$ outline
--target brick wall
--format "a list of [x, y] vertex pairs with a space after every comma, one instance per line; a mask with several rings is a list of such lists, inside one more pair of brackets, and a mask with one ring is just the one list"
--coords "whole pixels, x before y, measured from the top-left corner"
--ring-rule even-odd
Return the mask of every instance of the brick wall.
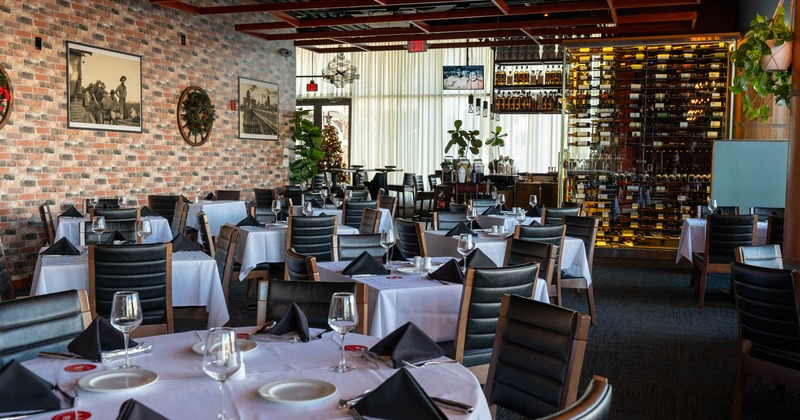
[[[146, 0], [117, 1], [13, 0], [0, 3], [0, 63], [10, 75], [15, 93], [14, 110], [7, 125], [0, 132], [0, 233], [17, 287], [25, 285], [32, 276], [38, 250], [45, 242], [44, 228], [38, 214], [38, 206], [46, 202], [51, 204], [54, 214], [66, 205], [79, 202], [92, 195], [114, 197], [122, 193], [144, 205], [148, 193], [184, 193], [192, 197], [194, 186], [206, 192], [217, 188], [242, 189], [245, 201], [253, 199], [252, 188], [283, 183], [287, 180], [289, 121], [295, 102], [294, 84], [295, 62], [278, 54], [280, 48], [294, 49], [290, 43], [266, 41], [234, 32], [234, 24], [269, 20], [269, 15], [245, 16], [214, 15], [201, 17], [155, 6]], [[67, 40], [142, 56], [143, 133], [136, 133], [67, 129], [67, 102], [66, 45]], [[238, 75], [280, 84], [280, 141], [238, 140], [238, 115], [227, 104], [238, 96]], [[217, 116], [209, 142], [194, 148], [184, 142], [178, 130], [175, 113], [181, 91], [192, 84], [204, 88], [215, 106]], [[35, 50], [34, 37], [43, 37], [43, 50]], [[180, 34], [186, 34], [187, 46], [180, 44]]]

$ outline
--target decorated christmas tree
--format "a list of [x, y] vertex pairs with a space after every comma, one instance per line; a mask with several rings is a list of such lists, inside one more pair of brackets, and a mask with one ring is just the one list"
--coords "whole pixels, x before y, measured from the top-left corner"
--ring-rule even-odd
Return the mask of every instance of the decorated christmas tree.
[[344, 162], [342, 146], [337, 128], [331, 122], [331, 114], [325, 115], [326, 121], [322, 131], [322, 139], [321, 148], [324, 153], [323, 158], [317, 163], [318, 173], [328, 171], [332, 168], [340, 168], [344, 167]]

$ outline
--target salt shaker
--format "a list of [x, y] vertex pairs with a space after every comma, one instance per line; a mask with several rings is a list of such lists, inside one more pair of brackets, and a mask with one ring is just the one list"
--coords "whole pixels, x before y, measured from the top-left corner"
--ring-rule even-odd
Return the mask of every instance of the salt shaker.
[[426, 270], [430, 270], [432, 267], [431, 258], [429, 257], [424, 257], [423, 262], [423, 266], [422, 268]]
[[416, 256], [415, 255], [413, 264], [415, 269], [419, 269], [423, 267], [423, 257], [419, 256]]

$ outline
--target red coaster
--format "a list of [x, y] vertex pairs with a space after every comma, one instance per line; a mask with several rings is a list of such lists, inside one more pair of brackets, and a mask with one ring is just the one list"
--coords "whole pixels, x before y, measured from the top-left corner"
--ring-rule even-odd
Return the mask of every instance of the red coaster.
[[248, 333], [237, 333], [237, 338], [247, 340], [249, 340], [251, 335]]
[[90, 364], [73, 364], [75, 365], [70, 365], [65, 367], [64, 370], [68, 372], [83, 372], [92, 370], [96, 368], [96, 365]]
[[358, 352], [362, 350], [363, 349], [367, 349], [367, 346], [361, 345], [346, 345], [344, 348], [345, 351], [354, 352]]
[[91, 413], [84, 411], [68, 411], [70, 412], [61, 413], [56, 415], [52, 417], [52, 420], [83, 420], [88, 419], [92, 416]]

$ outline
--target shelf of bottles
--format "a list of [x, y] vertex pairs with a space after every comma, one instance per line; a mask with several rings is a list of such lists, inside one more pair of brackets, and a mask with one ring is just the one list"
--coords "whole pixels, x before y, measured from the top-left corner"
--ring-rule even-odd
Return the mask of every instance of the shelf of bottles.
[[713, 140], [726, 137], [728, 118], [729, 43], [617, 47], [567, 48], [568, 75], [565, 90], [567, 116], [564, 200], [582, 202], [587, 214], [601, 219], [596, 246], [652, 248], [677, 248], [683, 219], [696, 216], [698, 205], [706, 205], [710, 191], [711, 157]]
[[543, 113], [556, 114], [561, 113], [561, 102], [563, 86], [563, 51], [555, 45], [496, 47], [495, 52], [495, 70], [492, 111], [497, 114], [508, 114], [515, 113], [524, 114]]

